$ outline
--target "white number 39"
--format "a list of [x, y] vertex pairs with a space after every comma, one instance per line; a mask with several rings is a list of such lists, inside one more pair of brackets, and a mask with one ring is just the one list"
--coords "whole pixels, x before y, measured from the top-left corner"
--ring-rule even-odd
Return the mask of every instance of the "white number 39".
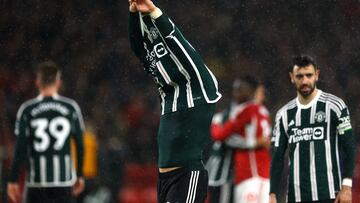
[[[50, 138], [49, 134], [56, 139], [56, 140], [53, 146], [54, 150], [61, 150], [66, 140], [69, 135], [71, 128], [69, 121], [66, 118], [62, 117], [56, 117], [49, 122], [49, 120], [44, 118], [36, 119], [31, 121], [31, 126], [36, 129], [35, 130], [35, 137], [39, 139], [40, 140], [34, 140], [34, 146], [35, 150], [39, 152], [43, 152], [47, 150], [49, 148], [50, 142]], [[49, 133], [48, 135], [47, 130], [47, 128]]]

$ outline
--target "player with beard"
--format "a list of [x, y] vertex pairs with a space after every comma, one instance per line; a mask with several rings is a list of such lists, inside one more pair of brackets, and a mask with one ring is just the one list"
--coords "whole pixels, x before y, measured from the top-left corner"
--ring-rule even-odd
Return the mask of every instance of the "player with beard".
[[293, 58], [293, 63], [289, 71], [291, 81], [297, 89], [297, 97], [284, 106], [277, 112], [272, 141], [272, 156], [270, 176], [270, 203], [276, 203], [280, 190], [280, 181], [282, 173], [285, 152], [288, 147], [289, 165], [288, 188], [287, 202], [347, 203], [351, 202], [351, 193], [353, 171], [355, 162], [355, 147], [350, 120], [349, 111], [343, 100], [331, 94], [322, 91], [318, 89], [316, 84], [318, 80], [320, 72], [314, 60], [310, 56], [302, 55]]

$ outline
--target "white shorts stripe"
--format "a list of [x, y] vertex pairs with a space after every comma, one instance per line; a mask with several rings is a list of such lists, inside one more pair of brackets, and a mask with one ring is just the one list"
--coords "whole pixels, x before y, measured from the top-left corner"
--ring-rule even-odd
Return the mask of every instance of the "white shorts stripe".
[[193, 203], [195, 200], [196, 195], [196, 191], [199, 175], [199, 171], [191, 171], [191, 175], [190, 179], [188, 192], [187, 196], [186, 203]]
[[194, 172], [192, 170], [190, 179], [189, 184], [188, 193], [186, 201], [186, 203], [189, 203], [190, 195], [190, 194], [192, 190], [192, 184], [194, 176]]
[[194, 203], [196, 195], [197, 187], [199, 176], [199, 171], [196, 171], [195, 173], [196, 175], [195, 180], [195, 184], [193, 190], [192, 200], [191, 203]]

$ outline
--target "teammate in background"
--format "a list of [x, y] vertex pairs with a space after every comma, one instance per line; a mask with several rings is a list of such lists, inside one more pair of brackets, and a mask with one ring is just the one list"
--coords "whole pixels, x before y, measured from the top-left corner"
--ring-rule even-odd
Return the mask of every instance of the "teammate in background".
[[[27, 203], [51, 202], [56, 203], [73, 202], [73, 195], [77, 196], [84, 188], [84, 181], [82, 177], [83, 153], [83, 131], [84, 127], [83, 120], [79, 107], [75, 101], [58, 95], [58, 90], [60, 86], [60, 72], [56, 64], [50, 61], [42, 62], [38, 67], [36, 83], [40, 93], [37, 97], [22, 104], [18, 111], [15, 126], [15, 135], [17, 136], [14, 159], [7, 188], [9, 198], [14, 202], [18, 202], [21, 198], [19, 188], [17, 181], [20, 167], [27, 166], [28, 175], [26, 181], [26, 187], [27, 191], [25, 199]], [[71, 158], [70, 141], [71, 137], [75, 139], [78, 157], [77, 162], [78, 168], [77, 175], [74, 169]]]
[[200, 202], [204, 202], [207, 193], [208, 177], [202, 161], [203, 148], [209, 140], [209, 131], [212, 117], [215, 111], [215, 103], [222, 97], [218, 91], [217, 82], [214, 76], [204, 63], [200, 56], [165, 13], [155, 6], [151, 0], [130, 0], [129, 34], [132, 49], [143, 64], [145, 69], [155, 79], [160, 95], [162, 109], [158, 134], [159, 155], [158, 160], [159, 173], [158, 192], [158, 202]]
[[289, 167], [288, 188], [288, 202], [347, 203], [351, 203], [351, 196], [352, 178], [355, 161], [355, 147], [350, 120], [349, 111], [343, 100], [333, 95], [317, 89], [317, 83], [319, 76], [319, 70], [315, 62], [310, 56], [302, 55], [293, 58], [293, 63], [289, 70], [290, 78], [297, 91], [297, 97], [289, 102], [277, 112], [275, 125], [272, 138], [273, 152], [271, 167], [270, 203], [275, 203], [280, 190], [280, 181], [282, 174], [284, 156], [287, 148], [289, 148], [289, 159], [290, 163]]
[[234, 184], [234, 188], [233, 203], [268, 202], [270, 157], [269, 152], [271, 128], [270, 127], [270, 120], [268, 111], [265, 107], [254, 100], [254, 94], [259, 85], [256, 80], [249, 76], [234, 80], [233, 89], [233, 97], [234, 102], [231, 107], [228, 115], [229, 120], [220, 124], [218, 115], [214, 116], [211, 128], [211, 135], [214, 140], [224, 142], [227, 147], [233, 148]]

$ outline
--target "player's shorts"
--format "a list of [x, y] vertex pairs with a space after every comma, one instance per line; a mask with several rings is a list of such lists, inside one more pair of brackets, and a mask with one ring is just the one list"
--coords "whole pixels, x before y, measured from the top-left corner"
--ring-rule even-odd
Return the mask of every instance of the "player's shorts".
[[269, 202], [269, 196], [270, 186], [269, 179], [265, 179], [260, 177], [254, 177], [243, 181], [235, 186], [234, 191], [234, 203], [254, 203], [265, 202]]
[[158, 188], [158, 203], [204, 203], [207, 195], [208, 181], [208, 174], [205, 169], [201, 170], [191, 170], [187, 167], [183, 167], [166, 173], [159, 173]]
[[202, 169], [203, 167], [201, 162], [204, 146], [210, 142], [210, 125], [216, 106], [215, 104], [203, 104], [186, 110], [165, 114], [161, 116], [158, 134], [158, 140], [159, 154], [158, 163], [160, 168], [183, 166], [191, 167], [191, 169]]
[[66, 203], [74, 203], [74, 198], [72, 195], [72, 188], [70, 187], [54, 187], [48, 188], [46, 187], [42, 188], [28, 187], [26, 193], [26, 203]]

